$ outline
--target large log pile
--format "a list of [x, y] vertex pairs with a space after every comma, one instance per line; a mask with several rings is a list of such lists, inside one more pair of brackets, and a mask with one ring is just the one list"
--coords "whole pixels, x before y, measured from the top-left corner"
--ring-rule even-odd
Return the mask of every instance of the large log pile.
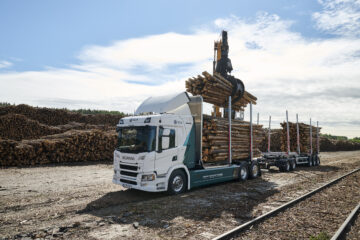
[[321, 151], [347, 151], [360, 150], [360, 143], [347, 140], [335, 140], [324, 137], [321, 137], [320, 139], [320, 143]]
[[[204, 115], [203, 122], [203, 139], [202, 137], [203, 151], [202, 153], [204, 162], [225, 162], [228, 158], [228, 148], [229, 144], [228, 135], [228, 120], [224, 118], [217, 118]], [[249, 122], [237, 120], [232, 120], [232, 158], [237, 160], [244, 159], [248, 159], [250, 156], [250, 126]], [[263, 138], [262, 129], [262, 125], [253, 125], [253, 156], [259, 158], [260, 154], [259, 146]]]
[[[310, 152], [310, 125], [308, 125], [303, 123], [299, 123], [299, 134], [300, 150], [302, 153], [306, 153]], [[296, 152], [297, 150], [297, 130], [296, 123], [289, 122], [289, 126], [290, 146], [290, 151], [292, 152]], [[284, 122], [280, 124], [282, 128], [281, 143], [281, 150], [284, 152], [288, 151], [287, 150], [287, 127], [286, 122]], [[317, 151], [316, 150], [317, 144], [317, 127], [312, 126], [312, 144], [313, 152]], [[320, 133], [320, 129], [322, 128], [319, 128], [319, 135]]]
[[[221, 107], [228, 107], [228, 97], [232, 95], [233, 87], [231, 83], [220, 75], [216, 73], [212, 75], [205, 71], [202, 76], [199, 75], [195, 78], [189, 78], [186, 82], [186, 90], [194, 95], [201, 95], [204, 101], [215, 105]], [[255, 105], [257, 98], [246, 91], [243, 96], [238, 102], [233, 104], [232, 109], [237, 111], [242, 110], [251, 102]], [[234, 99], [237, 96], [233, 96]]]
[[74, 113], [67, 110], [59, 109], [39, 108], [31, 107], [27, 105], [18, 105], [16, 106], [4, 106], [0, 107], [0, 167], [15, 166], [23, 166], [52, 163], [69, 162], [111, 160], [116, 144], [116, 136], [115, 127], [122, 115], [100, 114], [86, 114]]
[[38, 139], [17, 141], [0, 139], [0, 167], [11, 166], [24, 166], [42, 164], [68, 162], [93, 161], [107, 160], [112, 159], [112, 155], [116, 145], [116, 131], [86, 130], [73, 130], [60, 134], [51, 135]]
[[11, 113], [1, 116], [0, 117], [0, 138], [7, 139], [17, 140], [28, 139], [35, 139], [43, 136], [61, 133], [65, 132], [72, 129], [110, 129], [111, 127], [107, 125], [95, 125], [83, 123], [72, 122], [62, 125], [55, 126], [51, 126], [44, 124], [38, 122], [40, 121], [30, 119], [25, 116], [21, 114], [15, 114]]
[[75, 122], [91, 124], [96, 124], [94, 125], [103, 124], [115, 126], [118, 123], [119, 119], [124, 116], [119, 115], [107, 114], [82, 114], [73, 112], [63, 109], [59, 109], [43, 108], [33, 107], [23, 104], [19, 105], [13, 105], [0, 107], [0, 116], [12, 113], [17, 114], [21, 114], [31, 119], [39, 121], [40, 123], [52, 126], [62, 125], [66, 124], [70, 122]]

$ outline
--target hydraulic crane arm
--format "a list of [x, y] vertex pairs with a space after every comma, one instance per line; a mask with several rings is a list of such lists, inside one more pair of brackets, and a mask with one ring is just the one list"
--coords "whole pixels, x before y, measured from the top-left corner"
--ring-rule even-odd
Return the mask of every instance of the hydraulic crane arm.
[[222, 31], [222, 37], [220, 41], [215, 42], [215, 55], [217, 55], [216, 60], [216, 62], [214, 58], [214, 71], [218, 73], [226, 79], [231, 82], [233, 86], [232, 97], [232, 104], [236, 103], [239, 100], [243, 97], [245, 91], [245, 87], [242, 81], [230, 75], [231, 71], [233, 70], [232, 66], [231, 61], [228, 56], [229, 50], [228, 40], [227, 35], [227, 31]]

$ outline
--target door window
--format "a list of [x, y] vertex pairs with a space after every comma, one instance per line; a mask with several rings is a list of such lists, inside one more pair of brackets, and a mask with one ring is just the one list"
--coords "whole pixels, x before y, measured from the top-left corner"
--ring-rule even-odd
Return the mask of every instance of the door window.
[[160, 127], [159, 130], [159, 151], [170, 149], [176, 147], [176, 137], [175, 133], [176, 133], [175, 129], [171, 129]]

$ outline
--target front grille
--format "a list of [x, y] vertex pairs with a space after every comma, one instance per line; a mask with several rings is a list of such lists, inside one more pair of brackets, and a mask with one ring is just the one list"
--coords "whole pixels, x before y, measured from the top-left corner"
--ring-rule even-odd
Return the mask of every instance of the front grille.
[[120, 174], [123, 175], [134, 177], [138, 176], [137, 175], [137, 173], [124, 171], [120, 171]]
[[133, 166], [120, 164], [120, 168], [123, 169], [132, 170], [133, 171], [137, 171], [138, 169], [138, 167], [137, 166]]
[[126, 183], [134, 185], [136, 185], [138, 184], [134, 181], [132, 181], [124, 179], [120, 179], [120, 181]]

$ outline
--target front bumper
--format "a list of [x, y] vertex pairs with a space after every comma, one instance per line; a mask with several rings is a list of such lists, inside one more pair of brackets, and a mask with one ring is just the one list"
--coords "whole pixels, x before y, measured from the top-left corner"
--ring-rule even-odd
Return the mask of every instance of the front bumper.
[[[117, 176], [115, 174], [112, 181], [115, 185], [116, 184], [120, 185], [126, 188], [132, 189], [136, 189], [144, 191], [153, 192], [159, 192], [166, 191], [166, 178], [157, 178], [153, 181], [148, 181], [142, 182], [138, 180], [136, 181], [131, 180], [131, 184], [130, 181], [129, 180], [124, 178], [125, 177], [121, 175]], [[129, 182], [123, 182], [125, 181], [129, 181]]]

